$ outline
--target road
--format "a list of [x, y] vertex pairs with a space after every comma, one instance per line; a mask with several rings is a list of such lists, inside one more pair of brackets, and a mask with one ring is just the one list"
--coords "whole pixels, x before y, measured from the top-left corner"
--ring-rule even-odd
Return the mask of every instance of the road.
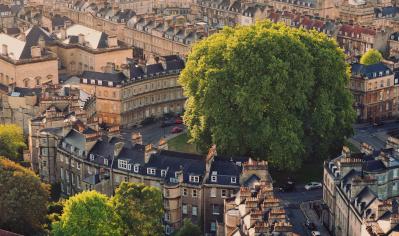
[[280, 192], [276, 190], [274, 192], [274, 196], [282, 201], [285, 210], [290, 222], [293, 227], [293, 233], [303, 236], [310, 235], [309, 231], [304, 225], [306, 219], [299, 205], [303, 202], [321, 200], [323, 197], [322, 189], [309, 190], [309, 192], [302, 187], [301, 189], [298, 185], [298, 191], [294, 192]]
[[[122, 137], [126, 139], [127, 140], [131, 140], [132, 134], [137, 133], [141, 133], [143, 142], [143, 145], [154, 144], [155, 144], [161, 140], [164, 136], [168, 136], [172, 134], [172, 128], [175, 127], [182, 127], [185, 129], [187, 128], [182, 124], [176, 124], [165, 128], [161, 128], [161, 123], [159, 120], [157, 123], [140, 128], [132, 130], [123, 129], [121, 132]], [[175, 118], [174, 121], [176, 120]]]
[[[386, 140], [387, 136], [386, 134], [386, 130], [397, 128], [399, 128], [399, 123], [396, 123], [395, 120], [391, 120], [393, 121], [387, 121], [387, 124], [384, 126], [372, 126], [367, 124], [359, 125], [355, 124], [355, 136], [351, 137], [354, 140], [360, 143], [360, 144], [364, 142], [365, 142], [370, 145], [375, 149], [373, 150], [378, 150], [382, 148], [385, 148], [385, 142], [378, 138], [378, 137], [383, 138], [381, 139]], [[376, 137], [372, 135], [376, 135], [377, 137]]]

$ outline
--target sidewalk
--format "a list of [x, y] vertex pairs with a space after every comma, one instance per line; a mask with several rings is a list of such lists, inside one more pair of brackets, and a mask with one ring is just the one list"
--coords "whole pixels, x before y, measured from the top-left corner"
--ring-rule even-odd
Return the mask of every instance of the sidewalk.
[[[322, 236], [329, 236], [329, 234], [322, 223], [319, 219], [316, 213], [313, 209], [310, 208], [309, 202], [303, 202], [300, 206], [301, 209], [307, 220], [311, 221], [315, 224], [316, 228], [316, 230], [309, 230], [311, 234], [311, 231], [319, 231]], [[312, 206], [314, 202], [321, 202], [321, 200], [317, 201], [313, 201], [312, 204]]]

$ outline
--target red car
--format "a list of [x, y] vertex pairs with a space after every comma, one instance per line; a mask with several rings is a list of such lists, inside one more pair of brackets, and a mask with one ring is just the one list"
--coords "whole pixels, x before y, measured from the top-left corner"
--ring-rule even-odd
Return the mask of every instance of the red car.
[[176, 133], [184, 131], [183, 130], [183, 128], [177, 127], [175, 127], [172, 129], [172, 133]]
[[183, 124], [183, 119], [178, 119], [177, 121], [176, 119], [176, 124]]

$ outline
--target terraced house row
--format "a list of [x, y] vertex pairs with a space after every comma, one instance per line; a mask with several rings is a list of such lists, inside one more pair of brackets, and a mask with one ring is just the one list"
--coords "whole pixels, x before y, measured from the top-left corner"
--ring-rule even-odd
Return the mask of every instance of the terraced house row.
[[[106, 136], [101, 135], [94, 129], [85, 126], [81, 121], [78, 126], [72, 126], [56, 128], [40, 129], [37, 143], [40, 163], [40, 176], [46, 183], [60, 181], [62, 194], [68, 197], [83, 191], [96, 190], [111, 197], [122, 182], [141, 183], [158, 188], [162, 191], [165, 215], [162, 220], [167, 235], [180, 228], [184, 218], [190, 218], [196, 225], [203, 216], [204, 228], [206, 235], [230, 235], [233, 231], [251, 233], [248, 235], [258, 235], [259, 230], [266, 232], [284, 232], [291, 236], [292, 229], [287, 220], [284, 211], [275, 211], [281, 209], [279, 201], [274, 199], [273, 195], [272, 180], [268, 171], [268, 162], [259, 162], [250, 158], [242, 157], [218, 156], [215, 145], [211, 148], [207, 156], [175, 152], [166, 150], [168, 145], [165, 139], [161, 140], [158, 148], [142, 145], [142, 139], [140, 134], [132, 135], [132, 142], [121, 139], [119, 128], [112, 128]], [[241, 214], [250, 220], [251, 224], [231, 224], [232, 221], [224, 218], [225, 212], [236, 209], [240, 205]], [[284, 227], [278, 229], [277, 224]], [[268, 215], [263, 219], [263, 214]], [[252, 194], [258, 192], [257, 196]]]

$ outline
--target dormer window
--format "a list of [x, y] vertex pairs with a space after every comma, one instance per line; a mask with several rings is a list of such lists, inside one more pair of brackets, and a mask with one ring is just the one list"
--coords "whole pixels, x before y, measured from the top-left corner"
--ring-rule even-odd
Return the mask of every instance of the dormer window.
[[98, 82], [98, 85], [102, 85], [102, 81], [100, 79]]
[[231, 183], [236, 183], [236, 177], [232, 177], [231, 179]]
[[391, 39], [394, 39], [394, 37], [395, 36], [391, 35]]
[[236, 162], [237, 167], [238, 166], [241, 166], [241, 162]]
[[113, 86], [113, 82], [108, 82], [108, 86], [111, 87]]
[[373, 73], [373, 77], [375, 78], [376, 77], [376, 73]]
[[354, 37], [354, 33], [352, 33], [352, 37]]
[[75, 147], [73, 146], [71, 146], [71, 152], [74, 152], [75, 151]]
[[389, 75], [389, 70], [388, 71], [387, 69], [386, 74]]
[[382, 76], [383, 74], [383, 72], [379, 72], [379, 76]]
[[84, 152], [83, 150], [79, 150], [79, 155], [82, 156], [83, 156]]
[[156, 169], [151, 168], [147, 168], [147, 174], [155, 175], [156, 171]]
[[166, 170], [161, 170], [161, 177], [166, 177]]
[[104, 165], [108, 165], [108, 159], [104, 159]]
[[130, 169], [131, 171], [131, 164], [129, 164], [127, 166], [129, 171]]
[[86, 84], [87, 84], [87, 79], [83, 79], [83, 83]]
[[190, 174], [190, 182], [193, 182], [198, 183], [199, 181], [199, 176], [191, 176]]
[[349, 33], [345, 32], [345, 36], [347, 36], [347, 34]]
[[140, 166], [136, 165], [134, 167], [134, 172], [137, 173], [138, 173], [139, 169], [139, 167]]
[[212, 175], [211, 178], [211, 182], [217, 182], [217, 176], [216, 175]]
[[67, 143], [65, 142], [62, 143], [63, 148], [66, 148], [67, 147]]
[[175, 178], [178, 178], [179, 174], [179, 172], [175, 172]]
[[94, 161], [94, 154], [90, 154], [90, 160], [93, 161]]
[[127, 161], [122, 160], [118, 160], [118, 168], [128, 169], [127, 168]]

